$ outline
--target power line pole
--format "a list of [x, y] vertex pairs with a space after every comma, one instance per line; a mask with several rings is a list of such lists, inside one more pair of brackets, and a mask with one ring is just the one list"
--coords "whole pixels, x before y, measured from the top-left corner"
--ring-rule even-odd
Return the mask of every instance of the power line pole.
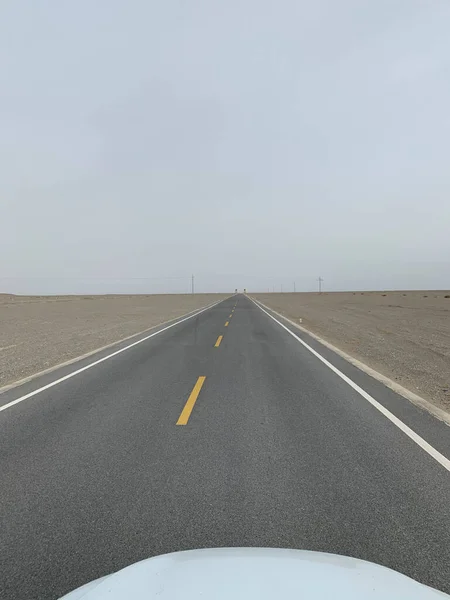
[[194, 294], [194, 276], [192, 273], [191, 280], [191, 293]]
[[318, 279], [319, 289], [319, 294], [322, 293], [322, 282], [324, 281], [322, 277], [320, 275]]

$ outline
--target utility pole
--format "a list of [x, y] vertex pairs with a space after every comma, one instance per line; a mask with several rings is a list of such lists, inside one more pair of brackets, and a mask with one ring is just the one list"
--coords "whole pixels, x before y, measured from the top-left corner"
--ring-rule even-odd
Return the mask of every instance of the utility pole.
[[194, 276], [192, 273], [191, 280], [191, 293], [194, 294]]
[[322, 293], [322, 282], [324, 281], [322, 277], [320, 275], [318, 279], [319, 289], [319, 294]]
[[294, 294], [296, 291], [296, 283], [294, 280]]

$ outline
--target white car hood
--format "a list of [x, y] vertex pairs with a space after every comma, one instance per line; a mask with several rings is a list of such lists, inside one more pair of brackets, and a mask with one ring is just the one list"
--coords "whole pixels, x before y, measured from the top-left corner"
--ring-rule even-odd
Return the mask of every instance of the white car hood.
[[219, 548], [178, 552], [148, 559], [130, 566], [116, 573], [90, 583], [64, 596], [64, 600], [153, 600], [192, 600], [196, 599], [213, 600], [292, 600], [323, 600], [333, 598], [349, 600], [381, 599], [386, 600], [430, 600], [450, 597], [387, 568], [361, 560], [330, 554], [298, 550], [255, 548]]

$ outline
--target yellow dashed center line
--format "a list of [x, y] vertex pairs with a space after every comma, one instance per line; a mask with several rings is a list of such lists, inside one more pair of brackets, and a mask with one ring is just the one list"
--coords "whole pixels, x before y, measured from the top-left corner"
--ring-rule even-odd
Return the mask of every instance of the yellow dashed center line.
[[197, 381], [183, 409], [176, 424], [177, 425], [187, 425], [188, 421], [197, 399], [206, 378], [205, 376], [200, 376]]
[[[188, 422], [191, 414], [206, 378], [205, 376], [200, 376], [197, 381], [193, 388], [185, 405], [177, 421], [176, 425], [186, 425]], [[223, 335], [219, 335], [213, 347], [219, 347], [223, 339]], [[231, 319], [233, 315], [236, 305], [235, 305], [232, 310], [231, 314], [229, 315], [229, 319]], [[225, 321], [225, 327], [229, 327], [229, 321]]]

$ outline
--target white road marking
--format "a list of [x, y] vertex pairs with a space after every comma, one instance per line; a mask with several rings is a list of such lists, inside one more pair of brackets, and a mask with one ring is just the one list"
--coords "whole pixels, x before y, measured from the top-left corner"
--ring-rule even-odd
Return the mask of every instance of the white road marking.
[[0, 412], [5, 410], [34, 396], [93, 367], [139, 344], [183, 322], [193, 318], [198, 315], [212, 308], [224, 300], [221, 300], [198, 311], [192, 314], [145, 337], [85, 366], [70, 373], [65, 376], [58, 379], [25, 395], [14, 400], [0, 407]]
[[256, 306], [273, 320], [293, 337], [324, 364], [371, 404], [396, 426], [450, 473], [450, 460], [443, 455], [421, 437], [363, 389], [354, 382], [320, 354], [282, 323], [274, 317], [254, 300], [249, 298]]

